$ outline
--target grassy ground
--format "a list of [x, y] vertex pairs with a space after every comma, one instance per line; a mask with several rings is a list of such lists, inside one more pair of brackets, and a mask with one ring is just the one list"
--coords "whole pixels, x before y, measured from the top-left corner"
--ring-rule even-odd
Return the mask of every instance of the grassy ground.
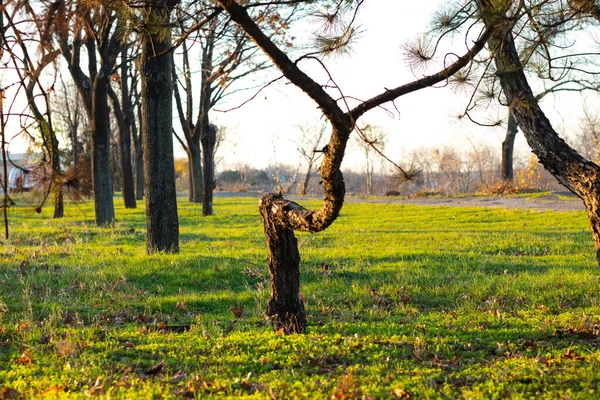
[[308, 334], [283, 337], [272, 331], [263, 314], [268, 295], [265, 246], [256, 198], [218, 198], [215, 207], [216, 217], [201, 218], [201, 208], [180, 198], [181, 254], [145, 256], [143, 210], [124, 210], [118, 201], [116, 228], [95, 228], [91, 203], [67, 204], [65, 220], [56, 221], [23, 208], [11, 209], [11, 237], [0, 249], [0, 399], [22, 396], [141, 398], [193, 398], [250, 396], [254, 398], [561, 398], [600, 398], [600, 312], [599, 277], [586, 215], [582, 212], [541, 212], [497, 209], [429, 207], [358, 203], [346, 203], [339, 220], [323, 234], [299, 234], [302, 259], [302, 290], [308, 310]]

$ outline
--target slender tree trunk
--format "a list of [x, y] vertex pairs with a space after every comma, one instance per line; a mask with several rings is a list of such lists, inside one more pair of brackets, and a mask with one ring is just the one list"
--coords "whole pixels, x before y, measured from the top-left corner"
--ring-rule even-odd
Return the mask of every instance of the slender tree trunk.
[[107, 86], [109, 83], [109, 77], [107, 71], [108, 67], [102, 69], [94, 80], [93, 87], [91, 132], [92, 162], [92, 176], [94, 195], [94, 202], [96, 223], [98, 226], [111, 225], [115, 221], [112, 180], [110, 165], [110, 134], [108, 100], [108, 93]]
[[201, 140], [203, 151], [203, 178], [204, 182], [203, 205], [203, 216], [209, 216], [213, 215], [213, 193], [215, 185], [214, 178], [214, 157], [217, 134], [217, 126], [210, 124], [207, 129], [203, 132]]
[[[123, 94], [122, 99], [123, 101], [122, 106], [112, 88], [109, 88], [109, 94], [112, 101], [114, 114], [117, 120], [118, 132], [118, 143], [117, 147], [118, 153], [118, 158], [122, 182], [122, 194], [125, 208], [137, 208], [134, 189], [134, 181], [131, 156], [131, 137], [130, 126], [126, 120], [128, 99]], [[125, 80], [124, 84], [127, 84]]]
[[[170, 49], [170, 32], [165, 28], [163, 32], [143, 35], [140, 71], [142, 87], [142, 127], [145, 182], [146, 224], [146, 245], [148, 254], [160, 251], [179, 252], [179, 231], [175, 182], [172, 129], [172, 107], [173, 85], [171, 75], [171, 67], [172, 57], [167, 55], [156, 57], [154, 55]], [[167, 22], [171, 10], [165, 7], [150, 7], [149, 20]], [[153, 1], [158, 6], [162, 5], [162, 1]]]
[[198, 203], [202, 202], [203, 182], [202, 154], [199, 137], [193, 136], [191, 141], [188, 142], [188, 159], [190, 175], [190, 191], [189, 200], [194, 203]]
[[[142, 135], [142, 130], [140, 129], [138, 135], [138, 127], [132, 114], [131, 125], [131, 132], [133, 137], [134, 149], [135, 190], [136, 200], [143, 200], [144, 186], [144, 165], [143, 158]], [[142, 122], [141, 111], [141, 107], [138, 105], [138, 121]], [[134, 90], [134, 96], [137, 96], [137, 92]]]
[[313, 164], [309, 162], [308, 166], [300, 191], [299, 191], [301, 195], [306, 195], [310, 181], [311, 176], [312, 174], [312, 170]]
[[508, 124], [505, 139], [502, 143], [502, 153], [501, 168], [502, 180], [512, 183], [514, 175], [513, 170], [513, 161], [514, 145], [516, 136], [518, 132], [518, 125], [511, 111], [509, 111]]
[[569, 146], [561, 139], [540, 107], [528, 83], [516, 48], [511, 30], [512, 24], [489, 0], [477, 0], [482, 9], [485, 23], [495, 29], [488, 42], [491, 52], [495, 57], [497, 72], [502, 88], [516, 120], [533, 152], [548, 171], [562, 184], [582, 199], [587, 209], [596, 248], [596, 254], [597, 260], [600, 266], [600, 167], [594, 163], [587, 160]]
[[48, 123], [44, 122], [47, 137], [46, 139], [50, 154], [53, 181], [52, 181], [54, 196], [54, 209], [53, 218], [63, 218], [64, 216], [63, 183], [61, 176], [62, 172], [61, 172], [59, 148], [58, 140], [55, 133], [51, 128]]
[[131, 156], [131, 125], [133, 118], [133, 113], [130, 94], [129, 94], [128, 71], [129, 64], [126, 62], [127, 58], [127, 49], [124, 47], [121, 51], [121, 94], [122, 116], [122, 122], [117, 118], [119, 126], [119, 145], [121, 164], [121, 171], [123, 182], [123, 198], [125, 208], [137, 208], [134, 186], [134, 180]]
[[[3, 107], [4, 89], [0, 88], [0, 134], [3, 170], [2, 178], [3, 180], [3, 202], [2, 206], [3, 212], [3, 217], [4, 233], [5, 239], [9, 239], [8, 210], [8, 178], [7, 161], [6, 140], [5, 123]], [[0, 29], [4, 29], [4, 26], [2, 17], [2, 13], [0, 13]], [[0, 40], [0, 55], [2, 55], [4, 45]], [[2, 0], [0, 0], [0, 5], [2, 5]]]

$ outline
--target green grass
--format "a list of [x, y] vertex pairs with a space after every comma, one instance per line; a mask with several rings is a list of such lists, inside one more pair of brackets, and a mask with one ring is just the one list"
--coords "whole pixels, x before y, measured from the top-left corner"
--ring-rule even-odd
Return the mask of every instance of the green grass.
[[[24, 398], [34, 397], [187, 398], [231, 397], [272, 398], [493, 398], [578, 399], [600, 398], [600, 312], [599, 277], [586, 213], [470, 208], [425, 207], [394, 204], [347, 203], [336, 223], [322, 234], [298, 234], [302, 257], [301, 288], [307, 304], [309, 326], [305, 335], [281, 336], [273, 332], [263, 314], [269, 295], [265, 244], [255, 198], [216, 198], [215, 217], [201, 218], [201, 207], [180, 199], [181, 254], [145, 256], [143, 209], [127, 210], [116, 204], [118, 222], [114, 228], [95, 228], [91, 203], [68, 203], [64, 220], [52, 220], [47, 209], [41, 216], [22, 206], [10, 210], [11, 238], [3, 243], [0, 255], [0, 386], [2, 399], [18, 392]], [[230, 310], [232, 306], [242, 307], [245, 315], [236, 319]]]

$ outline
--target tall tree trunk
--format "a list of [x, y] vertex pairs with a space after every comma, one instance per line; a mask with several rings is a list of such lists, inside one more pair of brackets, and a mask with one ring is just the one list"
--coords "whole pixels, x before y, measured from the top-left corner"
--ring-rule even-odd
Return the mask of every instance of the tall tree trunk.
[[203, 178], [204, 182], [203, 205], [203, 216], [209, 216], [213, 215], [213, 193], [215, 185], [214, 174], [214, 158], [217, 133], [218, 128], [215, 125], [209, 124], [207, 129], [203, 132], [201, 140], [203, 149]]
[[502, 143], [502, 151], [501, 170], [502, 180], [512, 183], [514, 175], [513, 168], [513, 156], [515, 139], [518, 132], [518, 125], [513, 115], [512, 111], [509, 110], [508, 120], [508, 124], [505, 139]]
[[[138, 126], [132, 112], [131, 126], [131, 130], [134, 146], [134, 156], [135, 190], [136, 200], [143, 200], [144, 192], [144, 166], [143, 157], [142, 134], [141, 126], [138, 132]], [[137, 109], [138, 121], [142, 122], [141, 109], [141, 105], [138, 104]], [[134, 96], [137, 96], [137, 90], [133, 89]]]
[[558, 181], [583, 200], [587, 209], [596, 248], [597, 260], [600, 266], [600, 167], [584, 158], [561, 139], [540, 107], [528, 83], [516, 48], [511, 30], [512, 24], [506, 16], [506, 12], [498, 11], [492, 0], [478, 0], [478, 4], [482, 7], [484, 20], [488, 27], [493, 27], [494, 31], [488, 42], [491, 52], [494, 56], [498, 76], [509, 105], [514, 116], [533, 152], [544, 166]]
[[127, 50], [124, 46], [121, 52], [121, 72], [120, 76], [121, 80], [121, 101], [123, 113], [123, 127], [119, 126], [119, 140], [121, 156], [121, 171], [123, 179], [123, 197], [125, 208], [137, 208], [134, 186], [134, 179], [132, 167], [131, 152], [131, 128], [134, 117], [129, 89], [128, 74], [128, 69], [130, 65], [127, 61]]
[[[130, 125], [126, 119], [127, 113], [126, 107], [129, 102], [124, 95], [122, 97], [123, 103], [120, 103], [116, 94], [110, 87], [109, 94], [112, 101], [114, 114], [117, 120], [118, 132], [118, 144], [117, 148], [119, 157], [118, 158], [122, 182], [122, 194], [125, 208], [137, 208], [134, 189], [134, 182], [131, 157], [131, 138]], [[124, 84], [127, 84], [125, 80]]]
[[194, 135], [188, 143], [188, 158], [190, 177], [190, 189], [189, 200], [194, 203], [198, 203], [202, 202], [203, 184], [202, 152], [200, 145], [200, 140], [198, 136]]
[[92, 163], [92, 176], [94, 195], [94, 203], [96, 223], [98, 226], [111, 225], [115, 221], [112, 180], [110, 165], [110, 135], [108, 101], [108, 91], [109, 77], [107, 71], [111, 67], [104, 67], [96, 77], [93, 84], [92, 111], [91, 131]]
[[[148, 254], [159, 251], [179, 252], [179, 231], [175, 182], [172, 129], [172, 107], [173, 85], [171, 77], [171, 56], [154, 56], [170, 49], [170, 32], [166, 28], [161, 32], [145, 33], [142, 38], [142, 50], [140, 70], [142, 87], [142, 126], [145, 184], [146, 222], [146, 245]], [[161, 6], [165, 2], [156, 0], [152, 3], [157, 7], [149, 7], [149, 20], [167, 23], [171, 9]]]

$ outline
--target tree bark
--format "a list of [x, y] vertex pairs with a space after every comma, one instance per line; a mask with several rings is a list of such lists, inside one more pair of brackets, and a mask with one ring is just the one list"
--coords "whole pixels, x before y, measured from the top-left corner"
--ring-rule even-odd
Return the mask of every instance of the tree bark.
[[122, 95], [123, 103], [119, 102], [117, 94], [109, 87], [109, 94], [112, 101], [114, 114], [116, 118], [118, 130], [118, 140], [119, 164], [122, 182], [122, 195], [125, 208], [131, 209], [137, 207], [136, 202], [134, 188], [134, 181], [131, 156], [131, 138], [130, 125], [126, 119], [127, 111], [126, 107], [129, 101], [125, 99], [125, 94]]
[[[172, 129], [172, 106], [173, 84], [171, 76], [172, 57], [168, 55], [156, 57], [154, 56], [170, 49], [170, 33], [166, 27], [160, 31], [148, 32], [142, 36], [142, 51], [140, 68], [142, 88], [142, 128], [145, 182], [146, 224], [147, 228], [146, 239], [147, 253], [153, 253], [158, 251], [179, 252], [179, 231], [175, 182]], [[166, 25], [171, 9], [162, 1], [155, 0], [149, 8], [148, 21], [163, 21]]]
[[188, 141], [188, 158], [190, 178], [190, 186], [189, 201], [195, 203], [202, 203], [203, 183], [202, 153], [200, 145], [200, 138], [197, 136], [192, 136], [190, 141]]
[[518, 125], [513, 115], [512, 111], [509, 111], [508, 124], [505, 139], [502, 143], [502, 151], [501, 170], [502, 180], [512, 183], [514, 175], [513, 166], [514, 164], [513, 159], [515, 138], [518, 132]]
[[528, 143], [542, 165], [563, 185], [583, 200], [589, 217], [596, 249], [596, 257], [600, 266], [600, 167], [584, 158], [561, 139], [540, 107], [528, 83], [516, 48], [511, 30], [512, 26], [505, 13], [495, 11], [489, 0], [478, 0], [486, 25], [493, 28], [493, 32], [488, 42], [491, 54], [493, 55], [501, 85], [511, 110]]
[[267, 314], [270, 318], [276, 331], [283, 330], [284, 333], [303, 333], [306, 329], [306, 315], [303, 302], [300, 297], [299, 267], [300, 259], [297, 240], [293, 231], [285, 219], [286, 215], [284, 211], [301, 207], [296, 204], [285, 200], [281, 195], [269, 194], [262, 198], [259, 204], [259, 208], [264, 224], [264, 230], [267, 240], [267, 246], [269, 251], [268, 264], [270, 279], [271, 297], [267, 305]]
[[[144, 192], [144, 170], [143, 157], [142, 134], [141, 126], [139, 130], [132, 112], [131, 126], [131, 130], [134, 146], [134, 154], [135, 190], [136, 200], [143, 200]], [[142, 120], [141, 109], [141, 105], [139, 102], [136, 107], [138, 116], [137, 120], [141, 122]], [[135, 99], [137, 97], [137, 91], [134, 86], [133, 94]]]
[[96, 224], [99, 226], [112, 225], [115, 220], [113, 197], [112, 177], [110, 167], [110, 134], [108, 100], [108, 92], [109, 76], [108, 71], [110, 67], [104, 66], [94, 80], [93, 84], [91, 133], [92, 161], [92, 176], [94, 195], [94, 203]]
[[203, 179], [204, 183], [203, 204], [203, 216], [209, 216], [213, 215], [213, 193], [215, 185], [214, 174], [214, 157], [217, 134], [217, 126], [210, 124], [206, 130], [203, 133], [201, 140], [203, 151]]

